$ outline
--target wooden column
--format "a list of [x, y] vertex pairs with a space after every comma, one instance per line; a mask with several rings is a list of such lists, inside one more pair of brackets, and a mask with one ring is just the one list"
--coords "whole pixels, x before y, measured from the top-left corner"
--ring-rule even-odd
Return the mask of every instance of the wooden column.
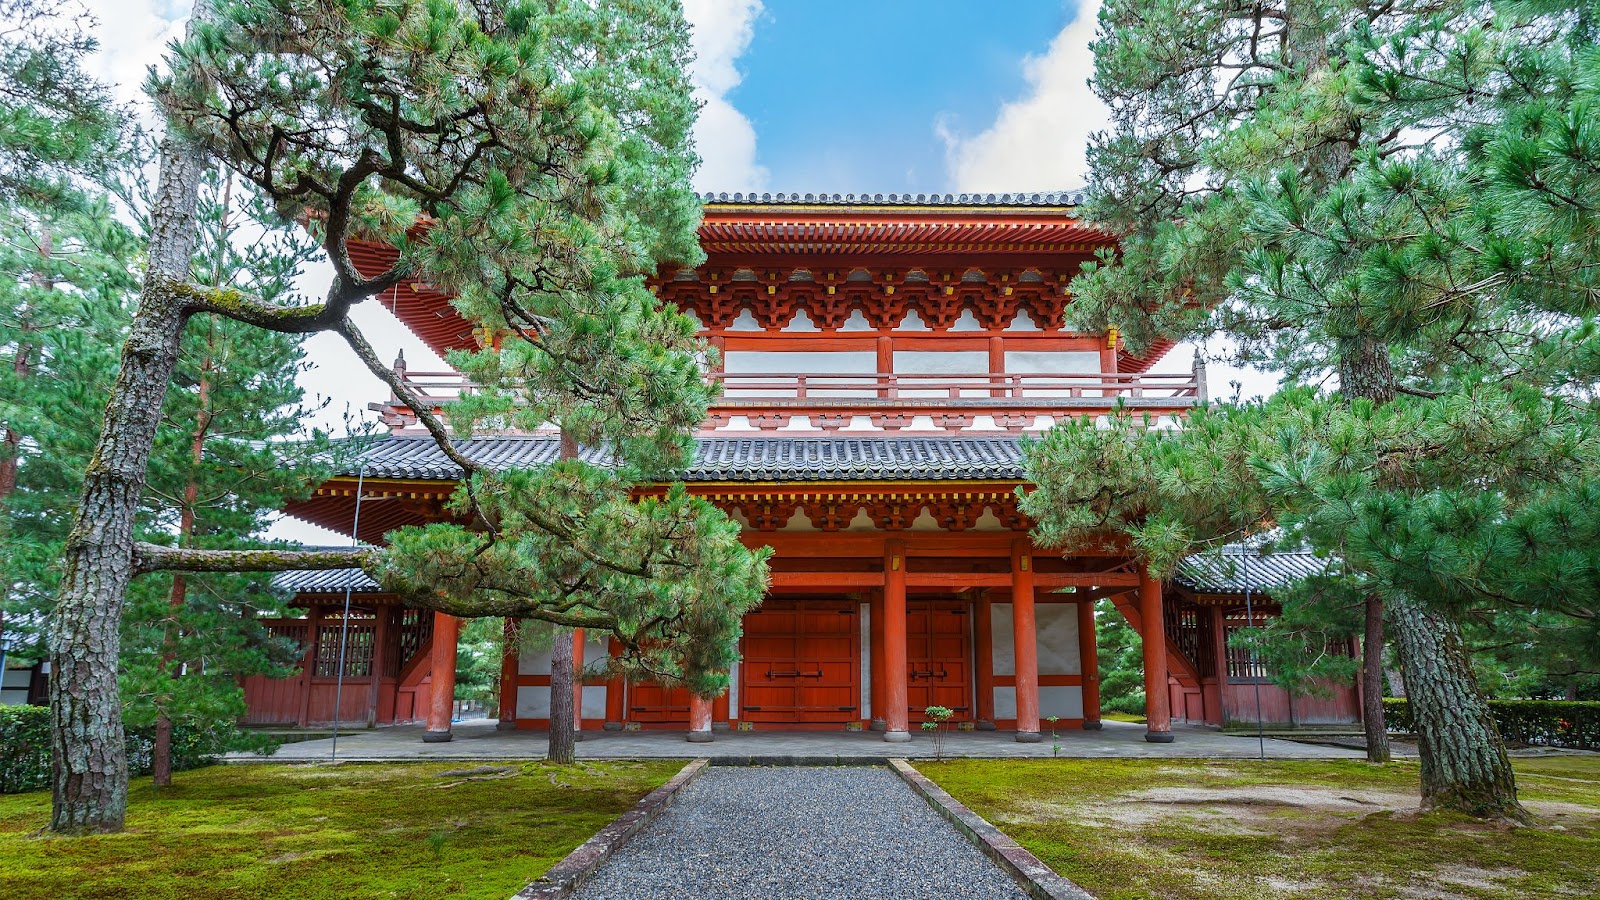
[[883, 732], [887, 727], [886, 713], [887, 707], [887, 671], [884, 664], [885, 642], [884, 620], [885, 616], [882, 591], [875, 591], [870, 605], [869, 620], [869, 665], [871, 712], [869, 730]]
[[[619, 675], [614, 675], [607, 684], [605, 721], [602, 728], [607, 731], [619, 731], [623, 729], [625, 680]], [[609, 642], [609, 653], [614, 658], [621, 657], [623, 650], [622, 643], [613, 636]]]
[[712, 722], [712, 699], [699, 696], [691, 693], [689, 701], [689, 730], [686, 737], [689, 742], [701, 743], [713, 741]]
[[582, 706], [584, 683], [585, 631], [581, 628], [573, 628], [573, 691], [574, 695], [573, 704], [574, 730], [575, 740], [582, 741], [583, 719]]
[[388, 625], [392, 610], [389, 606], [378, 604], [373, 606], [374, 612], [374, 627], [369, 668], [370, 680], [368, 699], [367, 728], [374, 728], [378, 722], [382, 683], [385, 672], [385, 663], [387, 658], [386, 647], [390, 632]]
[[993, 702], [994, 695], [992, 614], [991, 603], [986, 591], [980, 591], [974, 605], [974, 622], [976, 701], [976, 726], [978, 730], [991, 731], [995, 730]]
[[1012, 560], [1012, 599], [1015, 676], [1016, 728], [1015, 739], [1020, 742], [1040, 742], [1036, 620], [1034, 605], [1034, 575], [1031, 556], [1031, 542], [1024, 538], [1013, 543]]
[[884, 700], [885, 740], [889, 742], [906, 742], [910, 741], [909, 716], [906, 586], [906, 563], [903, 540], [894, 539], [886, 542], [884, 604], [884, 665], [886, 686]]
[[1171, 730], [1166, 643], [1161, 582], [1149, 575], [1147, 568], [1141, 565], [1139, 592], [1142, 639], [1145, 676], [1147, 729], [1146, 740], [1153, 743], [1168, 743], [1174, 740]]
[[300, 708], [297, 718], [298, 727], [306, 727], [309, 723], [309, 713], [322, 615], [322, 606], [314, 605], [308, 610], [305, 652], [302, 661]]
[[431, 656], [430, 708], [423, 741], [427, 743], [446, 742], [452, 740], [453, 695], [455, 686], [459, 621], [456, 617], [440, 612], [435, 612]]
[[1208, 611], [1212, 624], [1214, 652], [1214, 674], [1217, 685], [1217, 706], [1215, 712], [1215, 723], [1221, 725], [1226, 725], [1230, 718], [1228, 708], [1228, 666], [1226, 634], [1225, 609], [1219, 605], [1212, 605]]
[[517, 693], [517, 677], [519, 670], [519, 659], [518, 644], [519, 632], [517, 622], [514, 618], [506, 617], [503, 626], [503, 647], [500, 678], [499, 705], [497, 730], [511, 730], [515, 728]]
[[1078, 626], [1082, 705], [1083, 709], [1083, 730], [1098, 730], [1102, 729], [1100, 698], [1100, 686], [1095, 612], [1095, 604], [1092, 600], [1078, 603]]

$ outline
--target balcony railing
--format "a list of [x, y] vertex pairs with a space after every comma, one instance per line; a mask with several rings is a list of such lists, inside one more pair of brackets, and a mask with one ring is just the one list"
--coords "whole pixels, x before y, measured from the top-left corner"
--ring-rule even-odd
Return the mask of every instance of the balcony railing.
[[[1199, 365], [1190, 373], [1080, 373], [1034, 374], [1010, 373], [952, 374], [884, 373], [847, 374], [710, 372], [706, 377], [723, 388], [711, 411], [705, 428], [744, 427], [760, 431], [787, 427], [798, 417], [808, 418], [813, 426], [831, 431], [850, 426], [857, 416], [866, 417], [874, 427], [896, 430], [923, 428], [943, 429], [979, 427], [1016, 431], [1064, 416], [1104, 413], [1119, 403], [1133, 410], [1160, 415], [1180, 413], [1206, 398], [1205, 369]], [[473, 385], [456, 372], [411, 372], [398, 365], [395, 370], [422, 401], [436, 408], [472, 391]], [[387, 404], [374, 404], [393, 428], [414, 425], [414, 416], [396, 397]]]
[[1200, 399], [1201, 384], [1194, 373], [1127, 374], [1113, 373], [1019, 374], [1008, 373], [962, 374], [875, 373], [868, 374], [712, 373], [707, 378], [724, 386], [723, 400], [770, 399], [817, 400], [986, 399], [1019, 400], [1109, 398], [1146, 399]]

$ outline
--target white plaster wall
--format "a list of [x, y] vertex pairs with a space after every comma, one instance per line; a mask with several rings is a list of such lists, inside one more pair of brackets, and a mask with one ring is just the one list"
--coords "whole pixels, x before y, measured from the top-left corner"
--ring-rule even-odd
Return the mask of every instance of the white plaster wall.
[[1038, 661], [1038, 672], [1042, 675], [1075, 675], [1081, 673], [1077, 620], [1077, 605], [1073, 603], [1035, 603], [1035, 609]]
[[[1072, 603], [1036, 603], [1035, 611], [1038, 670], [1039, 675], [1080, 675], [1076, 606]], [[991, 650], [995, 675], [1015, 675], [1014, 640], [1011, 603], [991, 603]]]
[[871, 704], [871, 656], [870, 621], [871, 611], [869, 603], [863, 602], [859, 604], [859, 618], [860, 675], [859, 680], [860, 688], [859, 709], [861, 718], [870, 719], [873, 715]]
[[994, 675], [1015, 675], [1014, 641], [1012, 618], [1012, 604], [999, 602], [990, 604], [991, 626], [991, 649]]
[[[895, 373], [947, 375], [970, 375], [987, 373], [989, 368], [989, 357], [987, 351], [934, 351], [913, 350], [893, 352], [893, 365]], [[948, 389], [917, 390], [902, 388], [899, 395], [910, 398], [941, 398], [950, 396]], [[976, 389], [971, 391], [961, 390], [961, 396], [988, 396], [988, 389]], [[975, 379], [973, 385], [986, 385], [986, 381], [982, 379]]]
[[[1099, 352], [1079, 351], [1008, 351], [1004, 354], [1006, 372], [1012, 374], [1033, 374], [1054, 375], [1100, 373], [1100, 356]], [[1071, 397], [1071, 389], [1029, 389], [1024, 391], [1024, 397]], [[1083, 390], [1082, 396], [1099, 396], [1103, 393], [1098, 390]], [[1099, 384], [1099, 378], [1081, 380], [1085, 384]]]
[[[550, 687], [541, 685], [525, 685], [518, 688], [516, 710], [516, 718], [548, 718], [550, 714]], [[584, 685], [582, 689], [582, 717], [586, 719], [599, 719], [604, 717], [605, 713], [607, 686], [602, 685]]]
[[[759, 351], [740, 350], [724, 352], [724, 371], [731, 374], [813, 374], [870, 375], [876, 373], [877, 361], [876, 351]], [[877, 393], [871, 388], [824, 388], [808, 386], [808, 397], [871, 398]], [[750, 397], [793, 397], [795, 392], [730, 387], [725, 394], [731, 398]]]
[[[1067, 719], [1083, 718], [1082, 692], [1080, 686], [1043, 686], [1039, 688], [1041, 728], [1048, 731], [1049, 724], [1043, 720], [1051, 716]], [[1015, 688], [1008, 686], [996, 686], [994, 690], [994, 711], [997, 719], [1011, 719], [1016, 717]]]

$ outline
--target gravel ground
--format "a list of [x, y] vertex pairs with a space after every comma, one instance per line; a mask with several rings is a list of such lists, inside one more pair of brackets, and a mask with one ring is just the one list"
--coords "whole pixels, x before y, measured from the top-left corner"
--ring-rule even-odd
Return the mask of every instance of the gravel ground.
[[866, 767], [806, 768], [712, 767], [681, 793], [672, 807], [610, 859], [574, 897], [613, 900], [752, 898], [827, 900], [834, 898], [1026, 898], [1020, 888], [887, 769]]

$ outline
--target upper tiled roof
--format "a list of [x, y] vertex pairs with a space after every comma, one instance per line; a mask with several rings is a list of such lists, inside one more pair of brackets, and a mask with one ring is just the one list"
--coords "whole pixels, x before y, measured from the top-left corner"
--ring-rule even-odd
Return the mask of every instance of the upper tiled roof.
[[1084, 191], [1054, 191], [1025, 193], [969, 193], [951, 194], [901, 193], [841, 194], [835, 193], [705, 192], [698, 195], [704, 204], [802, 205], [809, 204], [868, 206], [985, 206], [1008, 207], [1045, 206], [1055, 207], [1080, 205], [1084, 200]]
[[1193, 555], [1179, 563], [1174, 580], [1197, 593], [1240, 594], [1246, 589], [1266, 592], [1324, 573], [1333, 561], [1308, 550], [1280, 550], [1269, 552], [1256, 548], [1248, 550], [1241, 544], [1230, 544], [1216, 551]]
[[[1016, 437], [875, 437], [871, 438], [807, 437], [715, 438], [698, 438], [693, 464], [680, 476], [686, 481], [1013, 480], [1024, 478], [1020, 443]], [[450, 481], [460, 476], [460, 468], [448, 460], [429, 436], [395, 436], [377, 442], [361, 456], [367, 477]], [[555, 460], [560, 444], [555, 437], [506, 436], [463, 439], [455, 443], [465, 456], [491, 469], [542, 466]], [[581, 456], [590, 463], [606, 464], [605, 452], [587, 448]]]

